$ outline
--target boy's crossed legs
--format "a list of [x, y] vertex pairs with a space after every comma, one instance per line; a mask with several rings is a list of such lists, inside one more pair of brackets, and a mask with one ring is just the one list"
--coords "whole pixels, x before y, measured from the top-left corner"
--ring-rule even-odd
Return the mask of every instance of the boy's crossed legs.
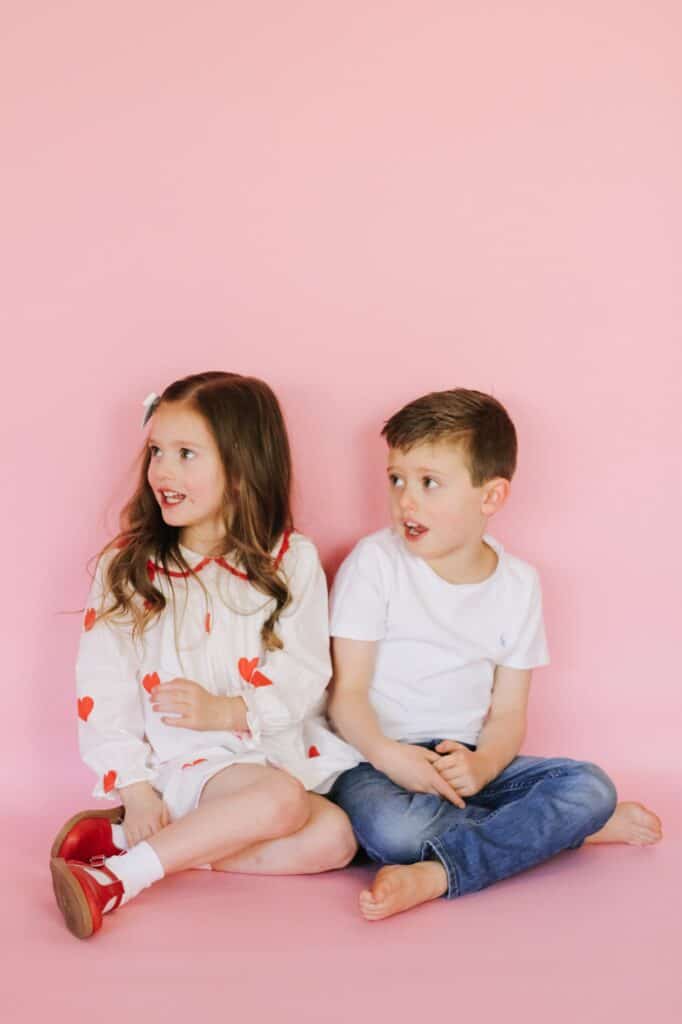
[[[644, 845], [660, 839], [660, 819], [637, 803], [618, 804], [614, 785], [596, 765], [562, 758], [516, 757], [500, 775], [467, 801], [464, 810], [432, 794], [409, 792], [365, 762], [339, 777], [329, 796], [348, 813], [359, 841], [373, 860], [387, 866], [380, 869], [371, 889], [362, 892], [359, 906], [369, 920], [380, 919], [442, 895], [451, 898], [473, 892], [541, 862], [563, 850], [579, 847], [583, 842], [626, 842]], [[440, 740], [419, 744], [433, 749]]]

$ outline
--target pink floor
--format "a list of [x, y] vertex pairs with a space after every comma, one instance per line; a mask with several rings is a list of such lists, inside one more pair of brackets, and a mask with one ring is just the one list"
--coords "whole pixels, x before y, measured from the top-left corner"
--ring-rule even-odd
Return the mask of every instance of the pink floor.
[[[540, 1022], [682, 1021], [680, 946], [682, 831], [675, 792], [669, 785], [652, 783], [646, 795], [663, 816], [667, 834], [658, 848], [601, 847], [562, 855], [553, 862], [457, 903], [437, 902], [382, 923], [366, 924], [356, 911], [357, 893], [372, 873], [363, 867], [311, 878], [261, 878], [194, 871], [169, 879], [106, 920], [103, 930], [92, 941], [80, 942], [67, 933], [53, 903], [46, 854], [54, 827], [75, 807], [73, 799], [59, 798], [37, 823], [17, 812], [4, 819], [12, 850], [4, 849], [3, 977], [0, 1001], [5, 1021], [92, 1021], [96, 1024], [130, 1021], [277, 1021], [290, 1022], [459, 1021], [463, 1019]], [[633, 787], [620, 785], [623, 797], [634, 796]]]

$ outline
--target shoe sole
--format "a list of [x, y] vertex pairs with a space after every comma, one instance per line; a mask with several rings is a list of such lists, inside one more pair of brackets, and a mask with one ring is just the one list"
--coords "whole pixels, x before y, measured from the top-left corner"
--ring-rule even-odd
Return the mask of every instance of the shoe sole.
[[74, 936], [80, 939], [88, 938], [93, 934], [94, 928], [91, 910], [80, 884], [68, 869], [67, 862], [61, 858], [53, 858], [50, 864], [54, 893], [58, 905], [68, 929]]
[[75, 815], [65, 823], [57, 834], [53, 842], [50, 853], [50, 860], [59, 859], [59, 851], [66, 836], [77, 823], [86, 818], [104, 818], [109, 820], [113, 824], [119, 824], [123, 821], [125, 810], [123, 806], [116, 806], [118, 807], [101, 810], [91, 810], [80, 812]]

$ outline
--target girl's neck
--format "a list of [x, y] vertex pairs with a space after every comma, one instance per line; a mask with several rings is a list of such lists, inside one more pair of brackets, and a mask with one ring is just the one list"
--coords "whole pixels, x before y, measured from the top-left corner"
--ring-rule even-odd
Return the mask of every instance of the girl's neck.
[[211, 534], [193, 530], [191, 526], [180, 530], [179, 541], [181, 546], [199, 555], [214, 557], [224, 555], [229, 549], [229, 542], [226, 534], [220, 535]]

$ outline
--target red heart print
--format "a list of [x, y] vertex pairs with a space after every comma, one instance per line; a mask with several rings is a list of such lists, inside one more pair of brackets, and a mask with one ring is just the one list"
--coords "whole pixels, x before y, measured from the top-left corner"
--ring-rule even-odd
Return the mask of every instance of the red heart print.
[[315, 745], [311, 745], [308, 750], [308, 758], [320, 757], [320, 753], [318, 749]]
[[117, 777], [117, 773], [113, 770], [109, 770], [103, 777], [103, 788], [105, 793], [110, 792], [115, 786]]
[[242, 657], [238, 662], [238, 668], [240, 676], [246, 681], [250, 682], [253, 674], [259, 662], [258, 656], [250, 660]]
[[88, 608], [85, 613], [83, 624], [84, 631], [90, 631], [94, 627], [96, 619], [96, 612], [94, 608]]
[[78, 699], [77, 705], [78, 709], [78, 716], [82, 721], [86, 722], [94, 706], [94, 702], [91, 696], [85, 696]]
[[199, 758], [192, 762], [188, 762], [182, 765], [182, 769], [190, 768], [196, 765], [207, 762], [207, 758]]
[[152, 690], [161, 683], [157, 672], [152, 672], [154, 673], [147, 674], [143, 677], [142, 684], [145, 690], [151, 695]]
[[256, 669], [249, 681], [253, 687], [263, 687], [273, 685], [272, 680]]

